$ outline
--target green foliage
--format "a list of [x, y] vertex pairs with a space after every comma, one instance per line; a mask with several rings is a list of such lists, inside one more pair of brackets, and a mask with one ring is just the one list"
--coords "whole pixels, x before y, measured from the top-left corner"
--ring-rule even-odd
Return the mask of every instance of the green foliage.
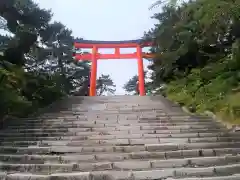
[[146, 38], [153, 40], [156, 45], [152, 47], [152, 51], [158, 53], [152, 64], [149, 68], [154, 72], [152, 77], [153, 84], [166, 83], [167, 87], [164, 92], [171, 99], [185, 105], [190, 107], [194, 111], [201, 112], [205, 110], [210, 110], [220, 115], [226, 120], [240, 123], [240, 118], [239, 114], [240, 110], [240, 103], [235, 98], [239, 99], [240, 79], [240, 2], [236, 0], [231, 1], [223, 0], [198, 0], [194, 1], [190, 1], [178, 7], [171, 6], [167, 6], [163, 8], [161, 13], [155, 14], [153, 18], [160, 22], [150, 32], [146, 33]]
[[2, 29], [14, 34], [14, 38], [9, 45], [9, 46], [5, 51], [3, 59], [19, 66], [23, 66], [25, 62], [24, 54], [28, 52], [33, 44], [36, 42], [39, 32], [44, 29], [47, 25], [51, 18], [50, 11], [43, 9], [39, 8], [37, 4], [30, 0], [2, 0], [0, 3], [0, 15], [1, 19], [5, 20], [7, 22], [2, 24]]
[[[60, 98], [77, 90], [83, 83], [89, 79], [89, 63], [77, 62], [72, 58], [73, 50], [73, 41], [72, 32], [59, 22], [49, 23], [52, 15], [49, 10], [42, 9], [35, 3], [31, 0], [1, 0], [0, 5], [0, 29], [10, 32], [11, 36], [0, 35], [0, 96], [1, 100], [0, 105], [0, 121], [12, 117], [23, 117], [35, 111], [39, 108], [45, 107]], [[84, 95], [87, 88], [78, 95]]]
[[116, 86], [110, 76], [111, 75], [106, 75], [102, 74], [97, 80], [97, 84], [96, 91], [97, 89], [97, 93], [100, 97], [103, 93], [107, 93], [114, 94], [116, 90], [116, 88], [115, 90]]
[[23, 109], [30, 107], [30, 105], [29, 103], [24, 97], [20, 96], [20, 90], [18, 87], [22, 85], [21, 74], [22, 73], [16, 73], [5, 69], [1, 69], [0, 72], [0, 96], [1, 100], [0, 105], [0, 117], [3, 118], [5, 114], [6, 115], [11, 115], [11, 112], [15, 112], [13, 114], [15, 115], [21, 113]]
[[125, 83], [127, 84], [124, 84], [123, 88], [126, 92], [131, 93], [137, 94], [138, 92], [138, 88], [137, 90], [138, 86], [137, 88], [138, 76], [136, 75], [134, 76], [128, 80], [129, 81]]
[[[131, 78], [124, 84], [123, 89], [128, 93], [133, 93], [135, 95], [139, 94], [138, 79], [138, 75], [135, 75]], [[145, 89], [147, 90], [151, 90], [152, 84], [151, 82], [147, 82], [147, 84], [145, 81]], [[146, 77], [146, 73], [148, 72], [144, 72], [144, 76]]]
[[172, 6], [176, 6], [176, 5], [178, 1], [179, 0], [157, 0], [156, 2], [152, 4], [149, 8], [150, 10], [159, 6], [165, 4]]

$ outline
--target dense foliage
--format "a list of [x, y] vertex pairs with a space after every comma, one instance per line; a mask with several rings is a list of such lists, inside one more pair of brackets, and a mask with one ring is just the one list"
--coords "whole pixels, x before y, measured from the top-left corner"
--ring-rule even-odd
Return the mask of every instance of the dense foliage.
[[34, 111], [39, 108], [43, 107], [76, 90], [83, 83], [88, 80], [89, 72], [89, 63], [77, 62], [72, 58], [73, 48], [73, 39], [72, 32], [59, 22], [49, 23], [53, 14], [49, 11], [41, 8], [31, 0], [0, 0], [0, 29], [3, 33], [0, 36], [0, 119], [5, 119], [14, 116], [16, 117], [23, 116]]
[[158, 22], [155, 27], [145, 34], [145, 38], [153, 40], [155, 44], [151, 51], [157, 54], [150, 67], [153, 72], [151, 77], [156, 87], [162, 84], [167, 85], [163, 93], [171, 99], [190, 107], [192, 110], [201, 111], [210, 110], [221, 116], [224, 120], [239, 122], [240, 118], [240, 0], [196, 0], [187, 2], [179, 7], [173, 6], [165, 6], [160, 13], [153, 15]]

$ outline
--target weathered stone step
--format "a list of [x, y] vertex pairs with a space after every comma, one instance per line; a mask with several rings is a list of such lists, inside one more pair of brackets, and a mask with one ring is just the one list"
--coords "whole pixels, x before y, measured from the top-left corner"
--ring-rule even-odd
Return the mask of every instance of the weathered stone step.
[[202, 143], [207, 142], [207, 143], [211, 142], [215, 143], [216, 142], [240, 142], [240, 137], [214, 137], [194, 138], [134, 138], [128, 137], [130, 138], [118, 139], [120, 138], [110, 139], [92, 140], [86, 139], [88, 140], [77, 140], [73, 141], [69, 140], [54, 140], [28, 141], [6, 141], [0, 142], [0, 145], [5, 146], [31, 146], [35, 145], [42, 146], [88, 146], [109, 145], [142, 145], [149, 144], [176, 143]]
[[[28, 179], [34, 179], [38, 178], [38, 180], [57, 179], [57, 180], [68, 179], [79, 179], [90, 180], [112, 179], [121, 180], [125, 179], [143, 180], [149, 179], [148, 180], [160, 179], [173, 178], [181, 178], [190, 177], [195, 178], [211, 177], [215, 177], [221, 175], [228, 176], [232, 175], [234, 177], [240, 177], [237, 173], [239, 172], [240, 164], [234, 164], [236, 165], [217, 166], [198, 168], [177, 168], [161, 169], [141, 171], [105, 171], [83, 172], [77, 172], [67, 173], [65, 172], [48, 175], [34, 175], [26, 172], [22, 174], [17, 172], [16, 174], [12, 173], [7, 175], [7, 174], [2, 173], [1, 177], [6, 177], [11, 180]], [[71, 169], [71, 167], [68, 168]]]
[[161, 120], [159, 119], [149, 119], [139, 120], [139, 122], [144, 123], [164, 123], [171, 122], [169, 123], [173, 122], [171, 123], [183, 122], [181, 123], [194, 122], [192, 121], [197, 122], [207, 122], [205, 123], [209, 122], [213, 122], [213, 120], [208, 119], [204, 120], [200, 120], [194, 119], [196, 120], [190, 119], [167, 119], [161, 118]]
[[[171, 113], [167, 113], [163, 111], [165, 110], [159, 110], [145, 109], [147, 110], [130, 108], [127, 110], [123, 110], [119, 109], [111, 110], [107, 109], [99, 110], [94, 110], [88, 109], [84, 111], [72, 113], [62, 113], [56, 112], [45, 114], [41, 116], [37, 117], [42, 119], [53, 118], [63, 118], [68, 117], [70, 118], [78, 116], [87, 116], [90, 118], [96, 116], [100, 117], [98, 118], [107, 117], [112, 117], [116, 116], [120, 117], [129, 116], [140, 117], [140, 116], [144, 118], [147, 117], [153, 117], [157, 116], [159, 117], [163, 116], [182, 117], [192, 117], [183, 113], [176, 113], [178, 114]], [[24, 119], [28, 120], [32, 120], [35, 118], [24, 118]]]
[[183, 129], [190, 128], [194, 129], [207, 128], [215, 128], [213, 127], [220, 128], [224, 128], [223, 124], [218, 123], [171, 123], [136, 123], [125, 122], [111, 123], [106, 123], [108, 122], [102, 123], [95, 123], [97, 122], [89, 123], [85, 123], [77, 122], [75, 123], [66, 123], [42, 124], [22, 125], [16, 126], [18, 125], [13, 126], [9, 125], [4, 129], [0, 132], [4, 132], [5, 130], [12, 131], [21, 131], [26, 130], [24, 131], [30, 130], [47, 129], [45, 130], [52, 129], [64, 129], [85, 128], [104, 128], [102, 127], [109, 128], [121, 128], [121, 129], [129, 127], [129, 128], [152, 129], [154, 128], [159, 129]]
[[[113, 110], [107, 109], [105, 107], [104, 112], [106, 112], [106, 116], [109, 112], [111, 116], [112, 115], [115, 115], [116, 110], [117, 111], [116, 116], [119, 112], [120, 115], [129, 114], [142, 114], [144, 112], [146, 114], [152, 112], [150, 113], [165, 114], [163, 115], [168, 114], [162, 109], [148, 108], [146, 105], [146, 107], [138, 108], [134, 107], [130, 107], [127, 109], [111, 109]], [[60, 111], [57, 113], [61, 116], [66, 115], [72, 116], [73, 114], [74, 116], [78, 115], [80, 116], [86, 114], [87, 111], [88, 113], [88, 109], [84, 110], [86, 111]], [[47, 113], [43, 116], [53, 116], [56, 114], [54, 113]], [[92, 111], [94, 112], [90, 114], [97, 114], [101, 111]]]
[[87, 140], [99, 140], [118, 139], [128, 139], [129, 137], [134, 138], [161, 138], [205, 138], [203, 137], [210, 138], [221, 138], [221, 137], [225, 138], [229, 138], [233, 137], [234, 138], [238, 138], [240, 137], [240, 133], [238, 132], [229, 132], [225, 133], [192, 133], [172, 134], [130, 134], [132, 135], [127, 134], [107, 135], [99, 133], [89, 134], [85, 134], [77, 136], [69, 136], [49, 137], [40, 136], [38, 137], [34, 136], [28, 137], [18, 137], [20, 136], [12, 137], [11, 136], [5, 137], [0, 137], [0, 140], [8, 142], [9, 141], [13, 142], [14, 141], [32, 141], [51, 140], [68, 140], [72, 141]]
[[[110, 117], [117, 116], [122, 117], [128, 115], [135, 116], [135, 117], [140, 115], [144, 116], [148, 115], [161, 115], [159, 116], [166, 115], [170, 115], [174, 117], [176, 116], [181, 117], [193, 117], [184, 113], [167, 113], [162, 109], [157, 110], [149, 109], [141, 109], [129, 108], [129, 109], [124, 111], [122, 110], [117, 109], [113, 110], [106, 109], [98, 110], [93, 110], [90, 108], [88, 108], [84, 110], [79, 108], [78, 110], [72, 110], [72, 113], [61, 113], [60, 111], [56, 111], [47, 113], [46, 112], [43, 114], [37, 117], [19, 118], [20, 120], [24, 119], [25, 120], [44, 119], [49, 118], [59, 118], [81, 116], [86, 116], [90, 117], [97, 116], [101, 117], [112, 116]], [[203, 116], [199, 117], [202, 118], [202, 117]]]
[[203, 167], [207, 167], [216, 166], [216, 168], [219, 166], [229, 165], [235, 166], [234, 172], [238, 172], [236, 168], [240, 168], [240, 164], [238, 164], [240, 160], [240, 156], [228, 156], [224, 157], [216, 157], [194, 158], [179, 159], [163, 160], [129, 160], [114, 162], [99, 162], [93, 163], [89, 162], [79, 163], [72, 162], [67, 164], [63, 162], [61, 164], [59, 163], [45, 162], [33, 164], [23, 164], [22, 161], [20, 165], [18, 162], [12, 163], [0, 162], [0, 169], [3, 170], [13, 171], [24, 172], [28, 172], [32, 173], [36, 172], [50, 174], [48, 173], [65, 172], [90, 171], [95, 171], [116, 170], [120, 171], [137, 170], [144, 170], [155, 169], [178, 168], [188, 168], [195, 167], [197, 172], [197, 168]]
[[208, 116], [204, 117], [200, 116], [190, 116], [185, 114], [183, 115], [174, 115], [163, 113], [155, 113], [153, 112], [137, 114], [136, 113], [128, 114], [121, 114], [118, 112], [115, 114], [108, 114], [104, 111], [105, 112], [102, 111], [98, 114], [95, 113], [91, 111], [90, 115], [85, 112], [85, 113], [81, 115], [64, 116], [60, 116], [59, 113], [55, 113], [51, 116], [36, 117], [32, 118], [27, 118], [19, 119], [20, 122], [29, 122], [48, 121], [52, 121], [63, 120], [70, 121], [78, 119], [82, 120], [85, 119], [90, 119], [108, 120], [112, 119], [129, 120], [137, 120], [135, 119], [144, 120], [160, 120], [164, 119], [180, 121], [188, 120], [205, 121], [209, 121], [213, 120]]
[[212, 121], [206, 122], [192, 122], [194, 121], [188, 122], [178, 122], [164, 121], [144, 122], [137, 121], [131, 120], [124, 120], [120, 121], [116, 120], [107, 121], [103, 120], [95, 121], [76, 121], [78, 120], [71, 122], [64, 122], [60, 121], [52, 123], [53, 122], [45, 122], [28, 124], [28, 123], [15, 124], [11, 125], [11, 124], [6, 125], [6, 128], [12, 129], [16, 128], [15, 129], [19, 128], [19, 129], [28, 127], [32, 128], [33, 127], [37, 127], [58, 126], [62, 126], [69, 127], [74, 126], [78, 127], [85, 126], [96, 125], [103, 126], [101, 125], [110, 126], [114, 126], [119, 125], [123, 126], [128, 125], [130, 125], [147, 126], [145, 125], [154, 126], [199, 126], [223, 126], [221, 123]]
[[0, 132], [0, 137], [15, 137], [13, 136], [22, 137], [26, 137], [37, 136], [35, 137], [44, 136], [71, 136], [86, 135], [90, 135], [104, 134], [108, 135], [127, 134], [171, 134], [190, 133], [197, 133], [212, 132], [216, 133], [219, 132], [229, 132], [224, 128], [214, 128], [194, 129], [186, 129], [166, 130], [167, 129], [159, 130], [141, 130], [137, 129], [123, 130], [116, 130], [115, 128], [111, 129], [99, 128], [88, 128], [86, 129], [80, 128], [78, 132], [68, 132], [70, 131], [62, 132], [43, 132], [23, 133], [19, 132], [14, 133], [10, 132]]
[[[215, 165], [217, 166], [221, 165], [239, 163], [240, 159], [240, 155], [219, 154], [221, 156], [213, 156], [213, 151], [205, 154], [204, 158], [200, 156], [200, 152], [197, 153], [195, 152], [185, 158], [184, 155], [188, 151], [182, 151], [182, 156], [176, 157], [171, 158], [171, 152], [167, 152], [170, 154], [159, 152], [147, 152], [125, 153], [98, 154], [85, 155], [75, 154], [64, 155], [60, 156], [46, 155], [2, 155], [0, 153], [0, 165], [5, 163], [10, 164], [43, 164], [47, 163], [54, 164], [83, 163], [89, 167], [89, 162], [94, 169], [94, 163], [101, 162], [112, 164], [114, 170], [114, 162], [118, 162], [117, 164], [125, 169], [130, 165], [139, 162], [136, 160], [142, 160], [138, 163], [142, 162], [143, 166], [141, 169], [148, 168], [166, 168], [185, 167], [189, 166], [190, 167], [211, 166]], [[166, 159], [168, 155], [170, 158]], [[235, 152], [239, 153], [239, 150]], [[148, 166], [145, 164], [149, 164]]]
[[240, 178], [240, 174], [234, 174], [230, 176], [223, 176], [207, 177], [203, 177], [201, 178], [202, 177], [192, 178], [168, 178], [165, 180], [239, 180]]
[[107, 145], [99, 146], [91, 146], [79, 147], [59, 146], [43, 147], [35, 146], [21, 147], [5, 146], [1, 146], [0, 149], [0, 153], [3, 154], [14, 154], [12, 153], [21, 154], [48, 154], [75, 153], [79, 153], [90, 154], [94, 152], [98, 153], [107, 152], [124, 152], [128, 153], [133, 152], [147, 151], [152, 152], [164, 152], [168, 151], [189, 150], [203, 150], [207, 149], [232, 148], [239, 148], [240, 146], [240, 142], [217, 142], [213, 143], [190, 143], [176, 144], [172, 143], [160, 144], [148, 144], [144, 145], [126, 146], [105, 146]]
[[214, 129], [214, 127], [216, 127], [215, 129], [221, 129], [226, 130], [223, 126], [205, 125], [176, 125], [178, 126], [173, 125], [171, 126], [162, 124], [156, 125], [149, 124], [143, 125], [133, 125], [125, 124], [127, 125], [113, 124], [106, 125], [104, 124], [81, 125], [75, 124], [77, 125], [72, 124], [67, 126], [65, 125], [59, 125], [39, 126], [31, 126], [33, 127], [27, 126], [29, 127], [25, 129], [22, 127], [17, 127], [4, 129], [0, 131], [2, 133], [9, 132], [13, 133], [26, 132], [59, 132], [64, 131], [62, 132], [70, 131], [74, 131], [79, 130], [77, 131], [86, 130], [91, 130], [91, 131], [100, 129], [98, 130], [102, 131], [104, 129], [109, 131], [116, 130], [120, 131], [121, 130], [132, 130], [130, 129], [139, 130], [170, 130], [168, 131], [175, 130], [181, 130], [192, 129], [190, 130], [199, 129]]
[[[68, 173], [60, 173], [49, 175], [38, 175], [27, 173], [24, 174], [18, 173], [9, 174], [3, 173], [0, 175], [3, 179], [7, 178], [9, 180], [22, 180], [26, 179], [30, 180], [47, 180], [51, 179], [64, 180], [68, 179], [87, 180], [97, 180], [101, 179], [110, 180], [114, 179], [115, 180], [130, 180], [134, 178], [136, 180], [146, 180], [147, 177], [148, 179], [149, 180], [155, 180], [156, 176], [160, 177], [159, 176], [158, 174], [162, 173], [162, 171], [154, 171], [153, 173], [157, 174], [158, 175], [153, 176], [147, 176], [149, 173], [149, 171], [144, 171], [144, 173], [146, 174], [145, 178], [143, 173], [143, 175], [139, 177], [135, 177], [133, 172], [124, 172], [118, 171], [114, 172], [112, 171], [110, 172], [88, 172]], [[169, 180], [239, 180], [240, 178], [240, 174], [234, 174], [230, 176], [223, 176], [207, 177], [187, 178], [182, 179], [176, 178], [178, 179], [164, 177], [164, 179]]]
[[41, 128], [27, 129], [29, 128], [23, 129], [6, 129], [1, 131], [1, 133], [5, 133], [3, 132], [10, 133], [20, 133], [45, 132], [64, 132], [68, 131], [72, 132], [91, 131], [100, 131], [104, 130], [109, 131], [118, 131], [133, 130], [131, 129], [138, 130], [184, 130], [193, 129], [191, 130], [197, 129], [195, 130], [201, 129], [199, 130], [207, 128], [210, 129], [226, 129], [223, 127], [219, 127], [216, 125], [192, 125], [194, 126], [186, 125], [182, 125], [174, 126], [176, 125], [171, 126], [163, 125], [154, 126], [148, 125], [130, 125], [126, 126], [122, 125], [117, 125], [117, 123], [114, 127], [110, 126], [111, 127], [103, 125], [105, 124], [99, 125], [92, 124], [92, 125], [83, 126], [71, 128], [62, 127], [56, 128], [51, 128], [49, 127], [45, 128]]
[[84, 152], [79, 151], [78, 153], [73, 152], [77, 149], [78, 150], [80, 148], [74, 148], [69, 151], [59, 151], [55, 146], [55, 150], [53, 147], [52, 151], [48, 149], [41, 149], [43, 153], [33, 155], [29, 154], [10, 154], [0, 154], [0, 160], [3, 161], [25, 161], [29, 162], [33, 161], [42, 162], [47, 160], [54, 161], [70, 161], [81, 162], [90, 161], [88, 162], [95, 161], [119, 161], [129, 159], [170, 159], [174, 158], [176, 159], [200, 157], [202, 158], [206, 157], [217, 156], [224, 156], [228, 155], [237, 156], [240, 154], [240, 148], [220, 148], [210, 149], [180, 150], [176, 151], [156, 152], [152, 152], [144, 151], [128, 152], [120, 152], [122, 151], [114, 152], [95, 152], [93, 151], [87, 155], [86, 151]]
[[8, 129], [20, 129], [27, 128], [25, 127], [32, 128], [53, 127], [80, 127], [78, 128], [85, 127], [93, 126], [106, 127], [125, 126], [170, 126], [168, 127], [177, 126], [193, 126], [191, 127], [198, 126], [203, 126], [212, 127], [214, 126], [219, 127], [223, 127], [222, 123], [216, 122], [178, 122], [164, 121], [144, 122], [126, 120], [122, 121], [109, 121], [109, 122], [100, 120], [102, 121], [81, 121], [65, 122], [61, 122], [61, 121], [53, 123], [46, 122], [33, 124], [21, 123], [23, 124], [6, 125], [5, 127]]
[[169, 127], [169, 128], [173, 127], [177, 127], [181, 128], [181, 126], [184, 127], [189, 127], [187, 126], [194, 127], [223, 127], [223, 125], [219, 123], [211, 122], [184, 122], [180, 123], [168, 122], [143, 122], [131, 121], [125, 120], [127, 121], [108, 121], [110, 122], [102, 121], [94, 121], [90, 122], [88, 121], [74, 121], [73, 123], [69, 122], [46, 123], [34, 124], [8, 125], [7, 124], [6, 129], [12, 130], [10, 129], [27, 129], [26, 126], [30, 129], [37, 128], [45, 128], [49, 127], [54, 128], [54, 127], [58, 128], [59, 127], [72, 128], [77, 127], [75, 128], [90, 127], [94, 126], [99, 127], [110, 127], [108, 128], [119, 126], [129, 126], [148, 127]]
[[24, 119], [12, 122], [7, 122], [7, 124], [19, 124], [17, 123], [32, 124], [46, 122], [52, 123], [59, 122], [68, 122], [81, 121], [83, 122], [87, 120], [92, 121], [104, 120], [107, 121], [107, 120], [111, 121], [116, 120], [121, 121], [125, 120], [143, 122], [180, 122], [211, 122], [214, 121], [210, 118], [202, 118], [204, 119], [198, 118], [193, 118], [182, 116], [184, 117], [171, 117], [167, 116], [157, 117], [143, 117], [135, 116], [129, 117], [131, 116], [121, 117], [116, 116], [112, 117], [109, 117], [105, 116], [101, 117], [97, 116], [89, 117], [85, 116], [79, 117], [81, 116], [67, 117], [56, 117], [57, 115], [57, 113], [54, 117], [50, 118], [49, 117], [45, 119]]
[[[106, 107], [101, 110], [91, 110], [91, 113], [88, 113], [89, 109], [82, 109], [81, 111], [74, 109], [71, 111], [57, 111], [58, 115], [62, 116], [67, 115], [81, 115], [86, 114], [90, 115], [99, 114], [104, 111], [104, 114], [109, 115], [107, 114], [113, 115], [111, 114], [115, 115], [116, 113], [116, 112], [121, 114], [119, 115], [130, 114], [142, 114], [144, 111], [144, 114], [153, 113], [164, 114], [168, 114], [170, 113], [166, 113], [163, 109], [159, 109], [155, 107], [156, 108], [152, 107], [143, 106], [139, 107], [129, 106], [128, 107], [120, 109], [118, 108], [114, 109], [110, 109], [108, 106], [106, 109]], [[46, 113], [41, 116], [43, 117], [50, 116], [54, 116], [56, 112], [51, 112], [53, 113]], [[178, 114], [172, 113], [169, 114], [176, 115], [182, 115], [186, 116], [186, 114], [182, 114], [176, 113]]]

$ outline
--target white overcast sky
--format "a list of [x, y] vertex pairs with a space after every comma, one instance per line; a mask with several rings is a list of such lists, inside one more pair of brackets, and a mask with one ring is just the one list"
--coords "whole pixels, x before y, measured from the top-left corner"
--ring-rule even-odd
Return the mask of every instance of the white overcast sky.
[[[35, 2], [39, 3], [40, 7], [50, 9], [54, 12], [53, 20], [60, 21], [73, 31], [73, 35], [76, 37], [81, 37], [90, 40], [129, 40], [141, 38], [143, 35], [144, 31], [148, 31], [154, 24], [154, 20], [150, 19], [154, 12], [147, 9], [155, 0], [35, 0]], [[98, 76], [101, 74], [109, 74], [112, 78], [117, 86], [117, 90], [116, 94], [124, 94], [122, 87], [133, 75], [137, 74], [137, 61], [132, 59], [133, 60], [98, 60]], [[100, 52], [111, 53], [113, 50], [100, 50]], [[149, 61], [144, 60], [145, 69]], [[132, 49], [124, 52], [135, 52]]]

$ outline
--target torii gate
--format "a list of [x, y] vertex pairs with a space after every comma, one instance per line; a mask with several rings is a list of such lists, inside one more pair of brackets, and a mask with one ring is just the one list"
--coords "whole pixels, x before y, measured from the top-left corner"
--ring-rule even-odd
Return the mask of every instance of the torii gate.
[[[137, 59], [138, 66], [139, 88], [140, 96], [144, 96], [145, 94], [144, 70], [143, 63], [143, 58], [152, 58], [153, 54], [141, 52], [143, 47], [148, 47], [152, 45], [152, 43], [146, 42], [140, 39], [137, 40], [119, 41], [104, 41], [82, 40], [75, 40], [74, 45], [75, 48], [78, 49], [90, 48], [92, 49], [92, 53], [82, 54], [75, 54], [75, 59], [78, 60], [85, 60], [89, 61], [89, 59], [92, 63], [91, 67], [90, 86], [90, 90], [89, 94], [90, 96], [94, 96], [96, 95], [96, 91], [97, 69], [97, 60], [100, 59]], [[98, 53], [98, 48], [114, 48], [116, 53], [112, 54], [102, 54]], [[120, 52], [120, 48], [136, 48], [136, 52], [128, 54], [121, 54]]]

